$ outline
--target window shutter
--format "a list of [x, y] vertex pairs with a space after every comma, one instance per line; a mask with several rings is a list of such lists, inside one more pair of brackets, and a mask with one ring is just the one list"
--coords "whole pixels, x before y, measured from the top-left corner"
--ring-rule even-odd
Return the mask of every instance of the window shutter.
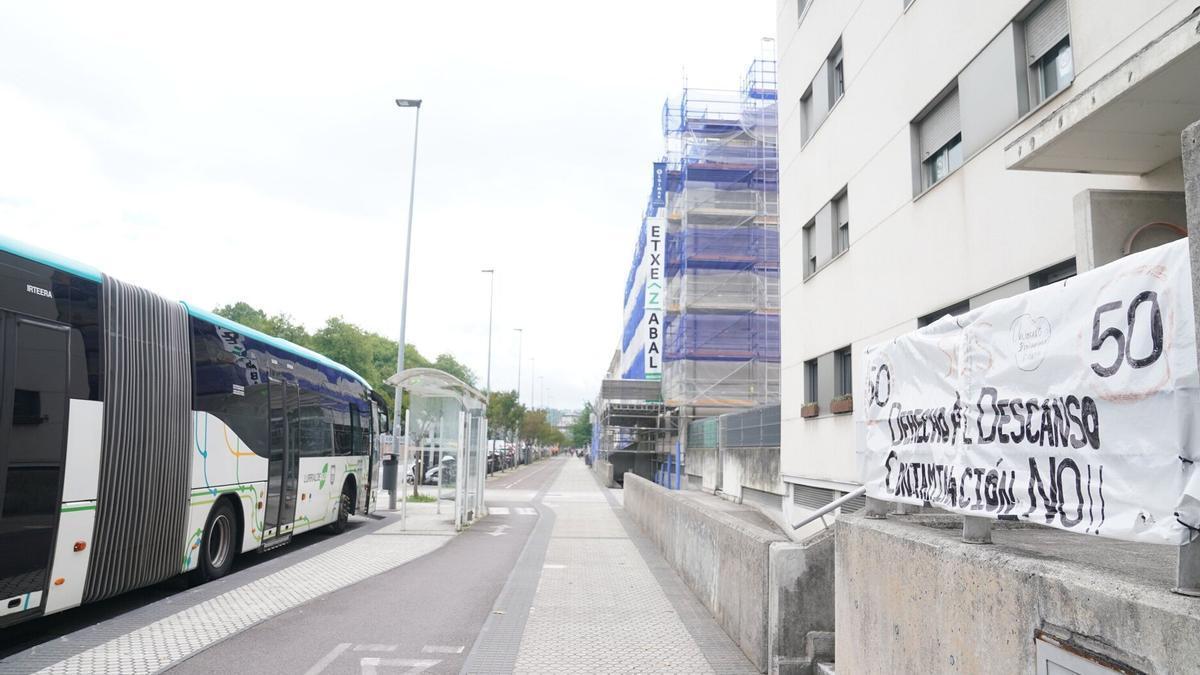
[[956, 88], [919, 122], [920, 159], [923, 161], [951, 140], [955, 135], [959, 134], [961, 128], [959, 114], [958, 92]]
[[792, 488], [793, 504], [809, 510], [817, 510], [825, 506], [834, 500], [834, 495], [833, 491], [827, 489], [797, 484], [792, 484]]
[[1047, 0], [1032, 13], [1025, 22], [1025, 38], [1028, 64], [1033, 64], [1069, 34], [1069, 5], [1067, 0]]

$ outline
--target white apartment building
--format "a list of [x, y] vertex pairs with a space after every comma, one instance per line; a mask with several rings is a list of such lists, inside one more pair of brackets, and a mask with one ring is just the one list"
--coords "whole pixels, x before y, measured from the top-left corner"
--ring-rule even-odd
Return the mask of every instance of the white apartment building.
[[915, 329], [936, 318], [1059, 280], [1134, 251], [1177, 238], [1186, 229], [1178, 132], [1200, 116], [1200, 38], [1195, 0], [778, 0], [778, 21], [782, 354], [781, 472], [788, 487], [784, 513], [793, 521], [858, 485], [852, 401], [859, 353], [867, 346]]

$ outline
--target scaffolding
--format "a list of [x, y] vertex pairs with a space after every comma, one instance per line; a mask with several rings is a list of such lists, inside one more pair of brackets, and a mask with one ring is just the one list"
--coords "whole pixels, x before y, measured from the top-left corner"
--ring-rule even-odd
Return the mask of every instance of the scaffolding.
[[664, 256], [665, 288], [662, 381], [665, 406], [716, 409], [746, 408], [778, 402], [780, 361], [778, 183], [776, 75], [774, 58], [759, 58], [752, 63], [738, 91], [685, 88], [677, 102], [668, 101], [663, 108], [663, 125], [667, 143], [668, 175], [665, 213], [667, 225]]

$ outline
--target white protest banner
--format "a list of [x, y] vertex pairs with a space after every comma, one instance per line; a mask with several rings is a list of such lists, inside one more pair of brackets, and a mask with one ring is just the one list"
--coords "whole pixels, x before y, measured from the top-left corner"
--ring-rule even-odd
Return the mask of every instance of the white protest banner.
[[861, 361], [862, 379], [855, 406], [860, 471], [869, 497], [912, 504], [927, 504], [965, 515], [1033, 522], [1075, 532], [1154, 543], [1186, 544], [1200, 526], [1200, 483], [1195, 462], [1200, 459], [1200, 426], [1197, 422], [1198, 376], [1188, 247], [1184, 240], [1133, 255], [1082, 275], [950, 317], [866, 350]]

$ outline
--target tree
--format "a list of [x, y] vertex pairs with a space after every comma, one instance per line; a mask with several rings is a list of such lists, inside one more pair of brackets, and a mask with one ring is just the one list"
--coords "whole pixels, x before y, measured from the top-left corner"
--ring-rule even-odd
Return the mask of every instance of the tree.
[[214, 313], [242, 324], [271, 336], [281, 338], [302, 346], [310, 347], [311, 337], [303, 326], [295, 322], [290, 315], [284, 313], [268, 316], [263, 310], [254, 307], [244, 302], [237, 303], [217, 308]]
[[470, 385], [476, 386], [476, 375], [468, 368], [459, 362], [450, 354], [444, 353], [438, 355], [432, 367], [450, 374]]
[[591, 402], [585, 402], [583, 407], [576, 420], [570, 428], [572, 446], [578, 448], [583, 448], [590, 447], [592, 436], [592, 427], [591, 416], [593, 412], [593, 408]]
[[489, 399], [487, 414], [489, 428], [497, 438], [513, 438], [519, 430], [521, 423], [526, 411], [525, 407], [518, 402], [516, 391], [493, 392]]
[[523, 441], [543, 446], [562, 445], [566, 443], [566, 437], [557, 429], [549, 423], [545, 410], [526, 410], [520, 425], [520, 437]]

